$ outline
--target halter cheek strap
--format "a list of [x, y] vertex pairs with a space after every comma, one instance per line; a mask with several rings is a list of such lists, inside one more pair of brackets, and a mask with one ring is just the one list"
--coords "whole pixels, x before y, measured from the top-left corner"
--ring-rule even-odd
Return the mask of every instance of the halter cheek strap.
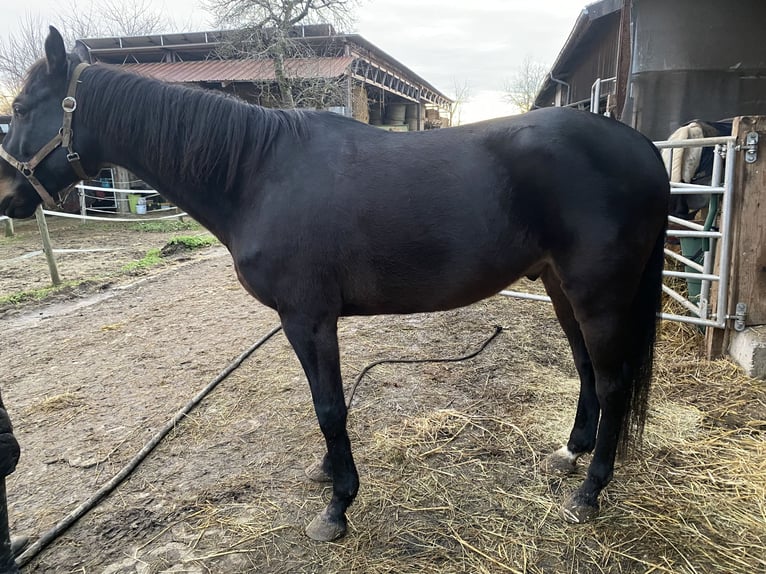
[[73, 114], [77, 107], [75, 96], [79, 76], [88, 64], [80, 63], [75, 68], [70, 79], [66, 96], [62, 101], [62, 107], [64, 111], [63, 123], [57, 134], [35, 154], [32, 158], [25, 162], [20, 161], [7, 152], [4, 147], [0, 146], [0, 157], [17, 169], [29, 181], [48, 208], [61, 206], [46, 189], [34, 174], [35, 170], [44, 159], [60, 146], [67, 149], [67, 159], [78, 177], [84, 180], [89, 177], [82, 166], [79, 154], [73, 150], [73, 134], [72, 127]]

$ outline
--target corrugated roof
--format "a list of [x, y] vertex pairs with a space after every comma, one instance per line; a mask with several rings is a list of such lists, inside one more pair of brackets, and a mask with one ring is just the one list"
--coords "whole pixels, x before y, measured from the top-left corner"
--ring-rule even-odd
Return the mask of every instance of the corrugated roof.
[[[261, 59], [252, 59], [248, 60], [213, 60], [165, 63], [127, 63], [119, 67], [140, 75], [174, 83], [225, 82], [269, 81], [276, 80], [273, 60]], [[334, 78], [344, 75], [354, 60], [351, 56], [337, 58], [310, 58], [290, 59], [285, 61], [288, 77], [303, 78]]]
[[[241, 81], [274, 79], [273, 69], [269, 68], [252, 78], [240, 78], [244, 75], [240, 68], [233, 72], [220, 69], [211, 75], [199, 78], [193, 76], [174, 79], [175, 71], [149, 65], [185, 66], [194, 62], [221, 62], [215, 57], [216, 49], [230, 36], [238, 31], [217, 31], [195, 32], [129, 37], [116, 37], [81, 39], [76, 41], [75, 50], [91, 63], [102, 62], [127, 68], [132, 67], [138, 73], [175, 82], [228, 81], [215, 76], [231, 76], [230, 81]], [[332, 56], [338, 62], [323, 70], [315, 71], [302, 69], [298, 71], [306, 77], [337, 77], [344, 74], [348, 66], [343, 60], [351, 55], [359, 63], [367, 62], [376, 67], [374, 82], [372, 77], [363, 77], [356, 65], [354, 71], [361, 79], [416, 102], [411, 95], [394, 87], [400, 81], [414, 86], [421, 91], [418, 99], [448, 109], [453, 101], [411, 70], [358, 34], [336, 34], [330, 25], [296, 26], [296, 37], [316, 54], [323, 54], [327, 57]], [[242, 62], [246, 66], [256, 65], [252, 62]], [[212, 56], [211, 60], [204, 59]]]

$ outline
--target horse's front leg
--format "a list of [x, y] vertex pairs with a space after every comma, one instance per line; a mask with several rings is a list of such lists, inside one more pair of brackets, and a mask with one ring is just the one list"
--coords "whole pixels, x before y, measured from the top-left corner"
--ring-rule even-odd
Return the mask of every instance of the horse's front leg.
[[333, 494], [329, 505], [307, 526], [306, 533], [311, 539], [322, 541], [331, 541], [344, 535], [347, 527], [345, 512], [356, 496], [359, 484], [358, 475], [353, 461], [350, 443], [346, 428], [347, 411], [344, 399], [340, 368], [336, 317], [318, 318], [300, 313], [280, 313], [284, 331], [299, 359], [309, 382], [317, 418], [327, 445], [327, 454], [319, 468], [325, 475], [329, 474], [333, 483]]

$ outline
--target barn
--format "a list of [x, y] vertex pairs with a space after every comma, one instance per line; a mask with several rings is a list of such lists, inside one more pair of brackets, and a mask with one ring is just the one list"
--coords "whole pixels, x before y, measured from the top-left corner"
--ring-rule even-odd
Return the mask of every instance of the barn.
[[[298, 80], [307, 91], [325, 90], [322, 98], [313, 98], [308, 107], [319, 107], [316, 102], [321, 101], [323, 107], [390, 130], [407, 131], [437, 128], [447, 126], [452, 100], [407, 67], [358, 34], [338, 34], [330, 24], [295, 26], [292, 40], [298, 46], [297, 53], [285, 60], [284, 68], [291, 79]], [[170, 82], [223, 91], [237, 96], [247, 101], [268, 107], [276, 107], [273, 90], [277, 77], [273, 58], [253, 56], [231, 48], [241, 42], [242, 30], [195, 32], [128, 37], [93, 38], [77, 40], [75, 50], [88, 61], [118, 65], [134, 73]], [[297, 99], [296, 107], [306, 107]]]
[[[390, 131], [416, 131], [449, 126], [452, 100], [417, 74], [358, 34], [340, 34], [329, 24], [295, 26], [291, 33], [293, 54], [284, 61], [285, 73], [294, 87], [295, 108], [326, 109]], [[257, 57], [243, 48], [244, 36], [253, 31], [235, 30], [203, 31], [128, 37], [101, 37], [76, 40], [75, 50], [85, 62], [117, 65], [133, 73], [172, 83], [224, 92], [248, 102], [267, 107], [282, 107], [276, 97], [278, 81], [275, 60], [269, 56]], [[103, 169], [91, 186], [121, 187], [144, 190], [144, 185], [120, 167]], [[104, 197], [89, 198], [105, 211], [134, 211], [134, 206], [107, 192], [94, 192]], [[155, 196], [148, 199], [147, 208], [151, 210], [165, 208], [164, 199]]]
[[535, 107], [569, 106], [609, 113], [655, 140], [662, 140], [682, 124], [695, 118], [715, 120], [737, 116], [766, 114], [766, 44], [759, 41], [766, 18], [766, 4], [760, 0], [741, 0], [730, 5], [713, 0], [601, 0], [585, 6], [536, 97]]

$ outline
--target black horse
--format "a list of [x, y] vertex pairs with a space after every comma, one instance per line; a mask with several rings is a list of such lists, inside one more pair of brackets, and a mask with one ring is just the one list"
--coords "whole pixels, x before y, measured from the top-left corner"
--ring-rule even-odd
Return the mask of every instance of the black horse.
[[466, 305], [494, 294], [522, 276], [541, 277], [571, 346], [581, 383], [575, 423], [567, 445], [549, 457], [547, 467], [571, 471], [582, 454], [595, 451], [584, 482], [563, 504], [563, 516], [578, 523], [597, 514], [599, 492], [611, 481], [616, 452], [639, 438], [645, 418], [661, 285], [669, 183], [660, 155], [649, 140], [625, 125], [594, 114], [557, 108], [455, 128], [407, 134], [389, 133], [331, 113], [268, 110], [207, 91], [169, 85], [100, 65], [86, 66], [65, 50], [60, 34], [52, 27], [45, 44], [46, 57], [33, 67], [13, 105], [13, 121], [1, 155], [15, 168], [0, 186], [0, 213], [27, 218], [41, 201], [54, 201], [67, 186], [109, 162], [127, 167], [210, 229], [231, 252], [241, 284], [258, 300], [278, 311], [285, 333], [305, 370], [327, 451], [321, 463], [308, 470], [309, 477], [334, 483], [330, 504], [306, 528], [310, 538], [329, 541], [346, 533], [346, 512], [360, 485], [347, 432], [336, 325], [339, 316], [438, 311]]

